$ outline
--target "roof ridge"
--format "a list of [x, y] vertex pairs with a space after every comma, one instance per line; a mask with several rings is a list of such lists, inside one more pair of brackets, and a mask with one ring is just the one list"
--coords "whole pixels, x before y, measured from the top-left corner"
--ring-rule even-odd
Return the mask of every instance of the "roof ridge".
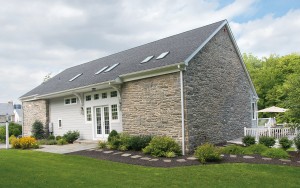
[[227, 23], [227, 20], [225, 19], [218, 21], [210, 24], [199, 27], [186, 31], [172, 35], [167, 37], [161, 38], [157, 40], [153, 41], [137, 46], [121, 51], [98, 58], [87, 62], [76, 65], [70, 67], [65, 69], [64, 71], [65, 71], [72, 68], [86, 64], [91, 63], [91, 62], [105, 58], [118, 54], [131, 50], [137, 48], [147, 45], [151, 44], [152, 43], [160, 41], [165, 39], [174, 37], [179, 35], [182, 34], [186, 33], [203, 28], [217, 23], [226, 21]]

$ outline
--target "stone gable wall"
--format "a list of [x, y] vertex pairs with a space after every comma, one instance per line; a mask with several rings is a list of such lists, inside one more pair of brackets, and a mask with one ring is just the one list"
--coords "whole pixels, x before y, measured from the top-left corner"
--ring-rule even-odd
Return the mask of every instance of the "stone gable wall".
[[24, 112], [23, 119], [23, 134], [24, 136], [28, 136], [31, 135], [32, 124], [37, 120], [41, 121], [43, 123], [44, 127], [47, 131], [48, 127], [49, 119], [49, 102], [46, 100], [37, 100], [33, 101], [23, 102], [23, 114]]
[[188, 133], [188, 140], [191, 152], [197, 146], [205, 142], [218, 143], [233, 139], [238, 138], [243, 136], [243, 127], [251, 127], [251, 98], [253, 94], [237, 53], [226, 29], [223, 27], [189, 63], [184, 74], [184, 82], [186, 121]]
[[128, 82], [123, 84], [121, 93], [122, 101], [122, 105], [121, 107], [122, 113], [123, 131], [135, 135], [166, 135], [171, 137], [181, 144], [181, 108], [180, 85], [180, 76], [178, 72], [170, 74]]

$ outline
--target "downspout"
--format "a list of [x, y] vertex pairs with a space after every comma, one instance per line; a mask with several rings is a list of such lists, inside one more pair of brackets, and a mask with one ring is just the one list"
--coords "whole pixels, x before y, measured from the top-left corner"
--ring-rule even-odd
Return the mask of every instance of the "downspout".
[[182, 132], [182, 155], [185, 155], [185, 136], [184, 121], [184, 104], [183, 89], [183, 73], [181, 69], [180, 74], [180, 79], [181, 95], [181, 114], [182, 118], [181, 116]]

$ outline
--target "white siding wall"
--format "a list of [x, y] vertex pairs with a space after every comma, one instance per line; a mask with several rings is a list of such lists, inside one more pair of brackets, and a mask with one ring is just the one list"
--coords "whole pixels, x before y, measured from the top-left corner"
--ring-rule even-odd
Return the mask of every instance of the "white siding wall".
[[[117, 97], [110, 97], [110, 92], [114, 90], [104, 90], [102, 91], [97, 91], [84, 94], [83, 99], [84, 105], [83, 107], [84, 111], [81, 110], [81, 106], [77, 97], [77, 104], [73, 104], [67, 105], [64, 104], [64, 98], [73, 98], [76, 96], [68, 96], [59, 98], [51, 99], [49, 105], [50, 121], [53, 125], [53, 132], [55, 136], [59, 135], [61, 136], [65, 133], [70, 130], [76, 130], [80, 131], [80, 139], [89, 139], [94, 140], [107, 139], [103, 137], [97, 137], [95, 129], [96, 125], [95, 118], [95, 108], [98, 107], [109, 106], [110, 130], [117, 130], [118, 132], [122, 132], [122, 115], [120, 111], [119, 92]], [[116, 104], [118, 105], [118, 116], [119, 116], [118, 120], [112, 120], [111, 113], [111, 105]], [[86, 108], [91, 106], [92, 114], [92, 121], [86, 121]], [[107, 93], [107, 99], [102, 99], [102, 93]], [[91, 100], [86, 102], [86, 96], [91, 94]], [[62, 124], [61, 128], [58, 127], [58, 122], [61, 118]], [[94, 94], [99, 94], [99, 99], [95, 100], [94, 98]]]

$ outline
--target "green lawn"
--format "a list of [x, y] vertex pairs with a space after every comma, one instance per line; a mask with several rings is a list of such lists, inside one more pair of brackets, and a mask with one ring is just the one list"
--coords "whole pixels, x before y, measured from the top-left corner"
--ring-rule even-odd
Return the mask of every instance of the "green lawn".
[[53, 154], [32, 151], [12, 150], [0, 150], [0, 187], [195, 187], [290, 187], [299, 187], [300, 183], [300, 168], [270, 165], [232, 164], [224, 164], [171, 168], [161, 168], [143, 167], [93, 159], [84, 157]]

